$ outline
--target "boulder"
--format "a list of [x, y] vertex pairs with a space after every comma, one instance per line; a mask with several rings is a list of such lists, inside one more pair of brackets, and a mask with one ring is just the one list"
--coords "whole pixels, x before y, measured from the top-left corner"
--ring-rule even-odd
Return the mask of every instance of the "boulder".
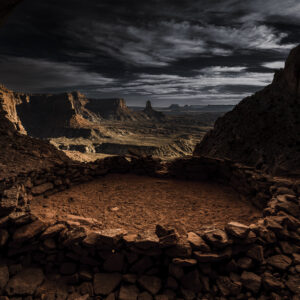
[[121, 282], [123, 276], [119, 273], [96, 273], [94, 277], [93, 286], [94, 284], [94, 293], [97, 295], [108, 295], [112, 292], [118, 287]]
[[300, 264], [300, 254], [298, 253], [294, 253], [292, 254], [293, 258], [294, 264]]
[[200, 278], [200, 276], [198, 270], [194, 270], [194, 271], [189, 272], [182, 277], [181, 282], [182, 286], [186, 289], [196, 293], [201, 291], [202, 289], [202, 284]]
[[241, 291], [242, 287], [242, 283], [237, 281], [238, 282], [233, 282], [229, 277], [223, 276], [219, 276], [217, 280], [217, 284], [220, 290], [222, 295], [225, 296], [234, 295], [238, 295]]
[[166, 250], [165, 252], [167, 256], [174, 257], [178, 257], [185, 258], [190, 257], [192, 253], [192, 249], [189, 242], [186, 239], [182, 238], [181, 238], [176, 245], [167, 249]]
[[17, 296], [34, 295], [35, 292], [38, 286], [42, 284], [44, 280], [44, 275], [42, 270], [38, 268], [29, 268], [23, 270], [19, 273], [10, 279], [5, 289], [7, 295], [12, 296]]
[[134, 243], [135, 247], [145, 250], [146, 250], [159, 247], [159, 243], [160, 241], [156, 234], [152, 233], [154, 232], [147, 231], [146, 232], [140, 233], [137, 237]]
[[292, 259], [285, 255], [276, 255], [272, 256], [267, 259], [267, 263], [272, 266], [280, 270], [286, 270], [292, 263]]
[[237, 266], [242, 269], [250, 269], [253, 265], [252, 259], [248, 257], [242, 257], [237, 260]]
[[249, 290], [255, 293], [256, 295], [260, 289], [262, 280], [260, 276], [256, 275], [255, 273], [244, 271], [241, 276], [241, 280], [244, 287]]
[[142, 287], [153, 295], [156, 295], [160, 290], [162, 286], [161, 279], [157, 277], [153, 276], [143, 275], [145, 276], [141, 276], [138, 280], [138, 282], [141, 286]]
[[187, 239], [188, 241], [191, 245], [193, 250], [199, 250], [205, 252], [210, 252], [210, 248], [206, 243], [200, 236], [193, 232], [189, 232], [188, 235]]
[[49, 227], [41, 234], [41, 238], [44, 239], [51, 238], [57, 235], [62, 231], [66, 229], [66, 226], [63, 224], [56, 224], [54, 225]]
[[13, 240], [16, 242], [22, 242], [28, 240], [29, 240], [35, 237], [43, 231], [45, 230], [46, 226], [46, 225], [43, 221], [39, 220], [36, 220], [35, 222], [28, 224], [19, 228], [14, 232], [13, 236]]
[[247, 226], [243, 224], [236, 222], [229, 222], [225, 227], [226, 230], [228, 234], [232, 235], [232, 236], [237, 238], [242, 239], [246, 238], [250, 230], [251, 229]]
[[203, 236], [206, 241], [211, 245], [214, 247], [219, 248], [223, 248], [230, 244], [227, 235], [225, 231], [218, 229], [216, 229], [211, 231], [205, 232], [204, 236]]
[[247, 252], [246, 254], [251, 258], [261, 263], [263, 263], [265, 261], [264, 256], [264, 250], [262, 246], [260, 245], [253, 245]]
[[284, 287], [284, 286], [283, 282], [271, 274], [271, 273], [265, 272], [262, 278], [263, 280], [263, 284], [266, 289], [270, 291], [283, 289]]
[[120, 289], [119, 298], [117, 299], [122, 300], [137, 300], [139, 292], [139, 289], [134, 285], [130, 285], [128, 286], [122, 285]]
[[286, 280], [286, 285], [289, 289], [291, 291], [295, 294], [298, 295], [300, 295], [300, 278], [299, 274], [295, 275], [289, 275], [287, 282]]

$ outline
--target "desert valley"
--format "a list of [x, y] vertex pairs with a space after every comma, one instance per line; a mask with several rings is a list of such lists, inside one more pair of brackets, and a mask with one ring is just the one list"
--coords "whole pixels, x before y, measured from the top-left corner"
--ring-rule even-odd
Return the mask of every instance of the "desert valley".
[[[11, 26], [13, 36], [19, 23], [8, 22], [16, 16], [22, 16], [32, 39], [27, 45], [34, 44], [37, 32], [53, 42], [58, 31], [63, 42], [50, 50], [63, 56], [62, 48], [71, 43], [78, 21], [83, 31], [91, 15], [107, 32], [105, 42], [113, 42], [106, 57], [102, 52], [97, 59], [90, 52], [101, 46], [107, 52], [107, 46], [98, 35], [96, 48], [90, 40], [70, 54], [77, 63], [68, 66], [69, 61], [52, 63], [25, 57], [26, 47], [22, 48], [24, 58], [15, 58], [17, 65], [24, 63], [20, 82], [12, 64], [7, 69], [7, 54], [0, 45], [0, 79], [6, 84], [0, 86], [0, 300], [42, 299], [81, 300], [95, 299], [120, 300], [221, 300], [225, 299], [300, 300], [300, 45], [293, 44], [282, 34], [282, 44], [262, 43], [256, 34], [267, 27], [259, 27], [263, 19], [268, 24], [268, 15], [261, 15], [246, 3], [238, 12], [244, 16], [237, 21], [255, 24], [247, 50], [234, 44], [236, 38], [228, 38], [234, 49], [230, 57], [229, 45], [221, 47], [215, 36], [213, 42], [208, 39], [210, 29], [214, 34], [221, 28], [220, 39], [225, 43], [227, 25], [215, 13], [223, 14], [225, 9], [221, 4], [184, 4], [164, 2], [165, 11], [144, 3], [112, 4], [92, 1], [84, 7], [79, 1], [72, 2], [72, 8], [61, 1], [34, 3], [29, 0], [2, 0], [0, 4], [0, 29]], [[264, 62], [261, 71], [257, 66], [245, 67], [248, 59], [253, 66], [257, 58], [280, 55], [286, 53], [284, 66], [272, 69], [273, 80], [268, 81], [270, 62]], [[79, 70], [87, 57], [90, 68], [99, 63], [102, 69], [114, 68], [117, 60], [117, 74], [106, 72], [91, 89], [93, 79], [99, 75], [93, 68], [89, 74]], [[77, 19], [66, 32], [46, 27], [52, 22], [45, 16], [53, 10], [56, 23], [66, 28], [67, 19], [78, 13], [86, 22], [84, 26]], [[200, 67], [210, 60], [229, 63], [238, 61], [238, 66], [204, 66], [200, 76], [195, 69], [196, 60], [191, 62], [185, 58], [189, 54], [192, 61], [199, 54]], [[200, 13], [203, 9], [207, 23], [213, 15], [214, 25], [193, 24]], [[162, 44], [150, 58], [141, 50], [145, 44], [148, 52], [158, 40]], [[170, 74], [154, 74], [154, 68], [169, 68]], [[285, 28], [293, 28], [280, 9], [277, 17], [288, 24]], [[157, 17], [161, 26], [158, 33], [150, 26]], [[125, 82], [125, 74], [132, 74], [138, 78], [135, 82]], [[51, 56], [44, 39], [39, 50]], [[97, 90], [101, 80], [107, 85], [117, 82], [117, 86], [102, 86], [102, 94]], [[140, 34], [136, 24], [151, 31], [148, 35]], [[297, 25], [293, 10], [283, 10]], [[208, 43], [216, 49], [209, 53], [202, 50]], [[130, 15], [133, 7], [139, 8], [138, 18]], [[253, 32], [265, 49], [251, 40]], [[196, 38], [199, 32], [204, 40], [195, 46]], [[128, 93], [137, 86], [142, 86], [144, 91]], [[85, 34], [80, 31], [75, 34], [76, 42]], [[273, 43], [278, 43], [279, 38], [273, 40], [276, 32], [268, 36]], [[38, 92], [36, 88], [46, 83], [50, 85]], [[80, 74], [76, 89], [70, 87]], [[129, 44], [120, 42], [127, 33]], [[231, 16], [236, 18], [237, 12], [225, 1], [233, 11]], [[182, 44], [170, 48], [179, 38]], [[62, 77], [67, 83], [58, 89]], [[246, 95], [236, 101], [224, 100]], [[192, 76], [185, 70], [186, 66], [194, 72]], [[49, 69], [43, 73], [38, 69], [45, 66]], [[40, 27], [34, 22], [40, 20], [44, 18]], [[163, 26], [174, 26], [176, 30], [167, 29]], [[230, 24], [236, 36], [238, 29]], [[32, 11], [32, 19], [24, 11]], [[204, 35], [200, 26], [207, 26]], [[28, 71], [25, 67], [28, 62], [32, 63]], [[126, 65], [121, 63], [126, 53]], [[174, 66], [180, 70], [174, 76]], [[211, 100], [221, 96], [221, 102]], [[111, 10], [115, 23], [111, 24]], [[186, 22], [177, 21], [185, 16]], [[19, 46], [10, 51], [17, 53]], [[200, 94], [197, 85], [203, 88]]]

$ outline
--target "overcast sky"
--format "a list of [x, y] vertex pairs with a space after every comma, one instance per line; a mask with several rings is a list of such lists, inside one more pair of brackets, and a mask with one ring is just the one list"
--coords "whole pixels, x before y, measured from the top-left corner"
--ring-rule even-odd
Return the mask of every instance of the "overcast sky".
[[129, 105], [143, 105], [148, 98], [157, 106], [164, 106], [174, 103], [183, 104], [236, 104], [243, 98], [270, 83], [275, 69], [283, 67], [285, 59], [290, 49], [299, 43], [300, 31], [300, 0], [253, 0], [249, 1], [235, 0], [145, 0], [25, 0], [14, 12], [0, 31], [0, 82], [13, 90], [27, 92], [57, 92], [78, 90], [93, 98], [124, 97]]

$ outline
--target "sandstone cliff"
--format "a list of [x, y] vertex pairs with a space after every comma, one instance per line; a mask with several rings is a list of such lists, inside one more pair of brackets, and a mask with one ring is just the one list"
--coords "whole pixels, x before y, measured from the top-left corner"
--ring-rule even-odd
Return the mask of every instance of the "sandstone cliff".
[[100, 122], [101, 119], [84, 107], [87, 102], [87, 98], [82, 94], [78, 92], [73, 92], [71, 93], [66, 93], [54, 95], [47, 95], [43, 94], [39, 95], [27, 95], [21, 103], [17, 104], [17, 112], [23, 124], [29, 135], [40, 137], [48, 137], [65, 136], [69, 135], [71, 131], [75, 131]]
[[0, 155], [1, 159], [0, 164], [0, 183], [5, 178], [24, 172], [53, 166], [55, 164], [60, 164], [69, 160], [64, 154], [63, 152], [59, 151], [53, 146], [48, 143], [34, 138], [28, 137], [20, 119], [17, 113], [17, 106], [22, 103], [23, 99], [26, 99], [25, 95], [21, 94], [16, 94], [2, 87], [0, 89]]
[[132, 121], [136, 120], [136, 117], [135, 117], [133, 112], [128, 108], [124, 99], [119, 99], [115, 98], [117, 99], [89, 99], [86, 105], [87, 110], [88, 109], [99, 116], [104, 118], [105, 119], [114, 120], [118, 120], [122, 121], [127, 120], [132, 120]]
[[12, 123], [17, 131], [23, 134], [28, 134], [35, 137], [45, 138], [48, 137], [85, 135], [84, 128], [100, 122], [100, 118], [95, 114], [86, 109], [85, 106], [88, 100], [84, 95], [78, 92], [66, 93], [53, 95], [49, 94], [35, 94], [37, 95], [17, 93], [9, 90], [2, 86], [0, 89], [0, 106], [2, 110], [6, 112], [6, 116]]
[[228, 158], [279, 175], [293, 175], [300, 176], [300, 60], [300, 45], [291, 51], [286, 61], [285, 68], [276, 72], [272, 84], [250, 97], [246, 98], [237, 105], [233, 110], [217, 120], [214, 129], [205, 136], [201, 143], [197, 145], [193, 155], [197, 156], [204, 155], [221, 158]]

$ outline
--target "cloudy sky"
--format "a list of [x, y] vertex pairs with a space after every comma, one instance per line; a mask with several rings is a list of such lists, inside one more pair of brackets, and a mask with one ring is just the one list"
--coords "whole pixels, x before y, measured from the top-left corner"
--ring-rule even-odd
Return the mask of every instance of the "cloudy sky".
[[172, 103], [187, 104], [236, 104], [244, 97], [260, 89], [271, 82], [274, 70], [283, 67], [285, 59], [290, 49], [299, 43], [300, 31], [300, 0], [253, 0], [249, 1], [233, 0], [150, 0], [146, 1], [138, 0], [25, 0], [14, 12], [0, 31], [0, 82], [12, 89], [25, 92], [57, 92], [79, 90], [92, 98], [124, 97], [130, 105], [143, 105], [148, 98], [157, 106], [165, 106]]

